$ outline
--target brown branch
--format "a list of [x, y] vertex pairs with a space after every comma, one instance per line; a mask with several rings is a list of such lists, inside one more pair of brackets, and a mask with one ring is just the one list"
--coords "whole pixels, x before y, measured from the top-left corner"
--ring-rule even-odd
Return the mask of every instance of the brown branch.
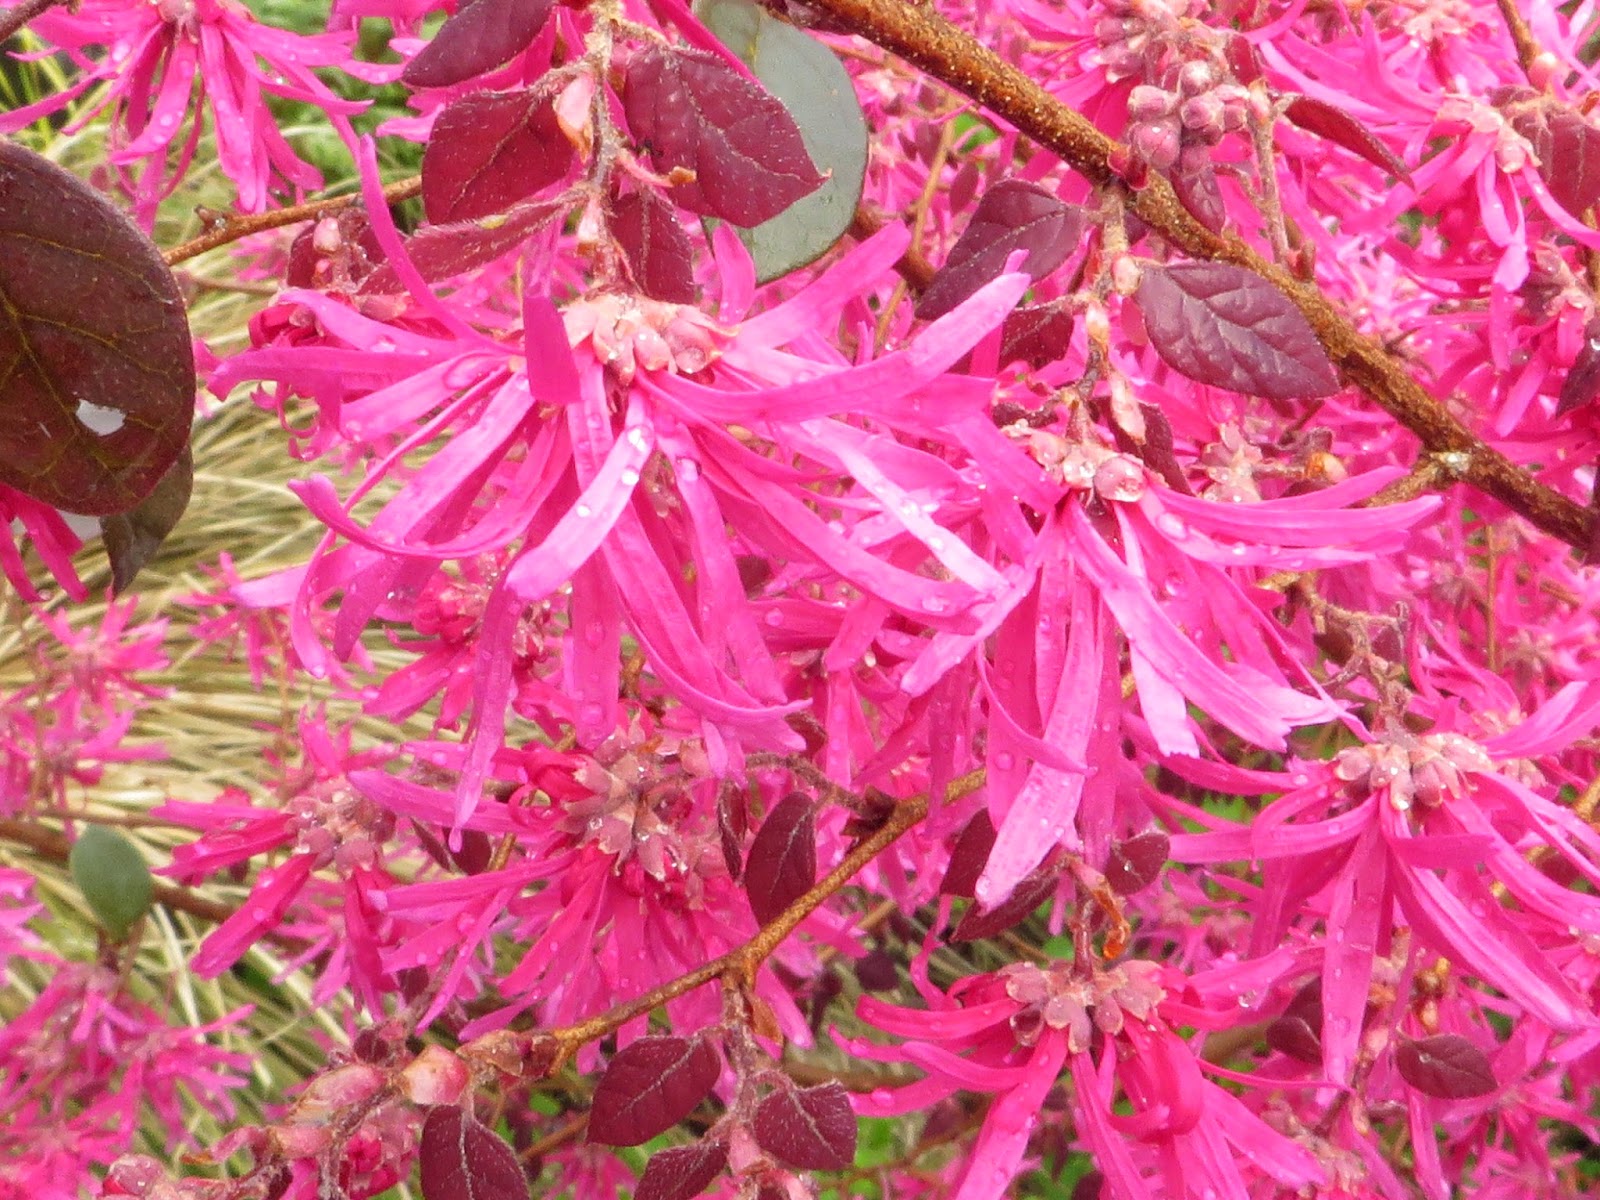
[[[540, 1035], [553, 1040], [558, 1047], [554, 1063], [542, 1066], [544, 1073], [555, 1070], [582, 1046], [606, 1035], [670, 1001], [716, 979], [731, 975], [750, 988], [762, 964], [808, 915], [836, 893], [868, 863], [926, 816], [929, 802], [926, 794], [900, 802], [884, 825], [856, 845], [831, 872], [746, 943], [680, 977], [593, 1018]], [[947, 802], [969, 795], [983, 785], [985, 774], [981, 769], [951, 781], [945, 792]], [[496, 1034], [488, 1034], [484, 1042], [500, 1037]], [[471, 1058], [470, 1048], [463, 1047], [463, 1053]]]
[[[1406, 371], [1379, 342], [1362, 334], [1318, 287], [1298, 280], [1283, 267], [1267, 261], [1237, 235], [1214, 234], [1184, 209], [1167, 180], [1153, 174], [1145, 188], [1128, 191], [1128, 208], [1173, 246], [1193, 257], [1229, 263], [1248, 269], [1269, 281], [1301, 310], [1344, 378], [1408, 428], [1434, 454], [1460, 454], [1462, 480], [1498, 500], [1548, 534], [1586, 551], [1591, 547], [1592, 512], [1546, 486], [1473, 434]], [[1059, 157], [1094, 184], [1103, 187], [1126, 187], [1112, 164], [1126, 160], [1129, 152], [1016, 68], [938, 15], [931, 6], [895, 0], [811, 0], [812, 5], [845, 29], [895, 53], [974, 100]]]
[[66, 1], [64, 0], [26, 0], [28, 1], [4, 14], [0, 19], [0, 44], [6, 42], [34, 19], [51, 8]]
[[[1520, 67], [1530, 80], [1534, 83], [1534, 64], [1541, 51], [1517, 5], [1517, 0], [1497, 0], [1498, 7], [1515, 48]], [[1535, 82], [1535, 87], [1541, 86]]]
[[[253, 234], [309, 220], [317, 219], [360, 204], [363, 196], [357, 192], [255, 214], [230, 216], [210, 231], [163, 252], [164, 261], [170, 266]], [[418, 195], [421, 189], [420, 176], [414, 176], [385, 186], [383, 193], [386, 203], [395, 204]]]

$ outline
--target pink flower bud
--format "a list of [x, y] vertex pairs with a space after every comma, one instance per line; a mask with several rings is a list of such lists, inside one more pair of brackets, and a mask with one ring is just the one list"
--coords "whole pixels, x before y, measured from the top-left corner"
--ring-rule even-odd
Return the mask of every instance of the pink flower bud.
[[459, 1057], [439, 1046], [429, 1044], [401, 1073], [399, 1085], [402, 1094], [415, 1105], [454, 1104], [466, 1090], [470, 1082], [470, 1071]]
[[1148, 85], [1139, 85], [1134, 88], [1128, 99], [1128, 110], [1130, 118], [1135, 121], [1147, 122], [1170, 115], [1175, 109], [1178, 103], [1178, 97], [1169, 91]]
[[1136, 126], [1130, 135], [1129, 142], [1132, 150], [1159, 171], [1169, 169], [1177, 160], [1180, 148], [1180, 130], [1177, 122], [1169, 118], [1158, 122]]
[[1217, 81], [1217, 72], [1210, 63], [1202, 61], [1192, 61], [1184, 64], [1179, 73], [1178, 86], [1181, 93], [1186, 96], [1192, 97], [1210, 90]]
[[315, 1121], [325, 1119], [335, 1113], [361, 1105], [379, 1092], [387, 1082], [386, 1072], [366, 1063], [350, 1063], [327, 1072], [313, 1079], [298, 1099], [294, 1111], [297, 1121]]

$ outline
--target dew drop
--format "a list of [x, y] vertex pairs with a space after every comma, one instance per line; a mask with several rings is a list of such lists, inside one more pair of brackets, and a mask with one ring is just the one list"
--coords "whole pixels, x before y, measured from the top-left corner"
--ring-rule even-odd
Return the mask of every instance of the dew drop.
[[677, 475], [682, 482], [692, 483], [699, 479], [699, 465], [695, 460], [687, 458], [677, 459], [674, 465]]
[[587, 519], [593, 515], [592, 509], [586, 504], [578, 504], [573, 511], [578, 518]]
[[1171, 538], [1180, 539], [1188, 536], [1188, 528], [1184, 521], [1175, 514], [1168, 512], [1163, 512], [1157, 516], [1155, 523], [1158, 529]]
[[922, 608], [929, 613], [937, 614], [945, 612], [948, 607], [948, 603], [942, 596], [929, 596], [922, 601]]
[[1002, 751], [998, 753], [994, 756], [994, 762], [996, 767], [1001, 770], [1009, 770], [1015, 765], [1015, 758], [1011, 753]]
[[765, 615], [764, 620], [770, 626], [776, 627], [781, 626], [784, 622], [784, 617], [782, 612], [775, 608], [769, 610]]
[[640, 476], [638, 471], [631, 469], [626, 469], [621, 474], [620, 479], [624, 486], [632, 487], [638, 484]]

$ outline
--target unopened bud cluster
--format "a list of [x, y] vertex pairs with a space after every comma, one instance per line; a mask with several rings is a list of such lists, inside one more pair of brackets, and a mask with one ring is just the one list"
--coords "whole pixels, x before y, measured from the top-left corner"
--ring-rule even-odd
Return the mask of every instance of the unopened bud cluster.
[[1250, 114], [1251, 96], [1248, 90], [1235, 83], [1221, 81], [1219, 70], [1207, 61], [1190, 61], [1179, 68], [1173, 87], [1138, 85], [1129, 96], [1130, 123], [1125, 137], [1136, 154], [1157, 169], [1197, 168], [1210, 162], [1210, 149], [1228, 134], [1245, 129]]

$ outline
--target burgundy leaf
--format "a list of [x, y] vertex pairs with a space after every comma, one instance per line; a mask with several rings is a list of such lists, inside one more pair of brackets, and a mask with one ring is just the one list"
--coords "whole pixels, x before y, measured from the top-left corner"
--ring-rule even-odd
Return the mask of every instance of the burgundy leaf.
[[807, 152], [795, 121], [777, 100], [712, 54], [651, 46], [634, 55], [626, 68], [622, 99], [629, 129], [640, 146], [648, 151], [657, 169], [665, 174], [683, 168], [694, 177], [673, 187], [673, 199], [691, 210], [747, 227], [772, 219], [823, 183]]
[[855, 962], [855, 971], [858, 984], [865, 991], [891, 991], [899, 985], [899, 975], [895, 959], [882, 949], [875, 949]]
[[1227, 207], [1218, 184], [1215, 172], [1207, 162], [1201, 169], [1173, 171], [1170, 182], [1179, 201], [1195, 219], [1214, 233], [1220, 233], [1226, 228], [1228, 221]]
[[1298, 1061], [1314, 1066], [1322, 1066], [1323, 1056], [1319, 1027], [1300, 1016], [1285, 1015], [1274, 1020], [1267, 1028], [1266, 1039], [1270, 1047]]
[[[547, 202], [531, 201], [515, 205], [505, 212], [473, 221], [423, 226], [407, 240], [406, 247], [413, 264], [424, 279], [431, 282], [449, 278], [493, 261], [512, 250], [565, 211], [564, 206]], [[386, 294], [402, 292], [405, 286], [389, 263], [382, 263], [363, 281], [358, 291], [363, 294]]]
[[1585, 327], [1585, 341], [1567, 374], [1559, 393], [1556, 415], [1560, 416], [1593, 403], [1600, 394], [1600, 318], [1594, 318]]
[[960, 942], [981, 940], [998, 934], [1022, 921], [1050, 897], [1055, 888], [1060, 869], [1048, 863], [1018, 883], [1010, 896], [993, 910], [981, 911], [975, 904], [967, 910], [950, 935], [950, 940]]
[[285, 282], [288, 287], [321, 289], [340, 288], [348, 289], [364, 280], [385, 257], [365, 213], [357, 209], [345, 209], [332, 216], [312, 223], [302, 230], [291, 243], [285, 268]]
[[616, 1146], [639, 1145], [672, 1127], [697, 1106], [715, 1084], [720, 1072], [720, 1060], [709, 1040], [672, 1037], [647, 1037], [634, 1042], [615, 1055], [595, 1089], [588, 1124], [589, 1140]]
[[555, 0], [470, 0], [440, 26], [434, 37], [405, 67], [400, 79], [412, 88], [444, 87], [459, 83], [506, 63], [532, 43], [546, 21]]
[[1343, 147], [1375, 166], [1406, 180], [1410, 180], [1410, 173], [1404, 162], [1362, 124], [1342, 110], [1320, 100], [1300, 95], [1285, 108], [1285, 115], [1292, 123], [1309, 132]]
[[725, 865], [732, 880], [737, 883], [743, 876], [743, 862], [742, 845], [748, 824], [748, 812], [744, 793], [735, 786], [725, 786], [718, 792], [717, 813], [719, 842]]
[[1083, 228], [1082, 213], [1040, 186], [1020, 180], [1002, 180], [984, 194], [963, 233], [917, 303], [916, 316], [930, 321], [948, 312], [1002, 272], [1012, 251], [1027, 251], [1021, 268], [1037, 281], [1057, 268], [1077, 247]]
[[1261, 58], [1253, 43], [1245, 36], [1236, 33], [1229, 38], [1225, 50], [1225, 56], [1239, 83], [1247, 85], [1263, 77], [1264, 69]]
[[763, 925], [769, 924], [812, 887], [816, 877], [816, 850], [814, 805], [810, 798], [800, 793], [791, 793], [772, 810], [755, 836], [746, 859], [744, 884], [756, 920]]
[[1057, 303], [1023, 306], [1008, 314], [1002, 326], [1001, 363], [1022, 361], [1035, 368], [1041, 368], [1066, 356], [1074, 327], [1073, 315]]
[[1459, 1035], [1442, 1034], [1414, 1041], [1402, 1041], [1396, 1051], [1396, 1064], [1403, 1079], [1418, 1091], [1443, 1099], [1459, 1099], [1487, 1095], [1498, 1088], [1489, 1060], [1473, 1042]]
[[112, 572], [114, 593], [123, 592], [155, 553], [185, 512], [191, 495], [193, 479], [193, 461], [191, 449], [186, 446], [178, 459], [157, 484], [149, 496], [127, 512], [102, 517], [100, 522], [104, 547]]
[[1189, 495], [1194, 494], [1181, 464], [1175, 456], [1172, 426], [1161, 409], [1152, 405], [1140, 403], [1140, 410], [1145, 422], [1145, 441], [1136, 448], [1136, 452], [1150, 469], [1161, 475], [1167, 484], [1180, 494]]
[[1529, 141], [1537, 157], [1537, 169], [1554, 199], [1572, 214], [1579, 217], [1600, 200], [1600, 129], [1569, 104], [1525, 87], [1495, 89], [1490, 100], [1502, 109], [1513, 129]]
[[1171, 368], [1197, 382], [1272, 399], [1327, 396], [1339, 390], [1340, 382], [1333, 366], [1302, 313], [1268, 281], [1243, 268], [1219, 262], [1181, 262], [1165, 265], [1146, 264], [1135, 298], [1153, 346]]
[[635, 282], [646, 295], [662, 301], [685, 304], [694, 302], [695, 292], [691, 242], [675, 216], [673, 207], [653, 189], [643, 188], [624, 196], [613, 204], [610, 227], [627, 260]]
[[1158, 830], [1149, 830], [1113, 845], [1105, 872], [1108, 884], [1116, 893], [1128, 895], [1141, 891], [1155, 881], [1167, 859], [1170, 844], [1167, 835]]
[[6, 383], [0, 406], [0, 482], [69, 512], [99, 517], [129, 511], [151, 494], [188, 446], [194, 406], [195, 369], [182, 297], [158, 250], [110, 202], [72, 174], [9, 140], [0, 139], [0, 340], [0, 372]]
[[782, 1088], [768, 1095], [758, 1106], [754, 1123], [755, 1138], [762, 1148], [787, 1165], [799, 1169], [840, 1170], [849, 1167], [854, 1160], [857, 1134], [856, 1120], [846, 1090], [836, 1080], [819, 1086], [801, 1090]]
[[986, 809], [980, 809], [962, 830], [951, 853], [948, 865], [940, 886], [940, 894], [969, 898], [974, 897], [976, 884], [985, 866], [997, 836], [997, 831]]
[[653, 1155], [646, 1166], [632, 1200], [689, 1200], [700, 1193], [721, 1173], [727, 1162], [727, 1149], [724, 1143], [717, 1141], [703, 1141], [694, 1144], [662, 1150]]
[[420, 1181], [423, 1200], [526, 1200], [529, 1185], [513, 1149], [495, 1132], [458, 1107], [446, 1105], [432, 1108], [424, 1122], [419, 1147]]
[[561, 129], [547, 88], [535, 88], [503, 93], [477, 92], [452, 101], [435, 120], [423, 157], [421, 173], [423, 208], [429, 221], [436, 224], [467, 221], [496, 214], [564, 179], [573, 161], [573, 146]]

